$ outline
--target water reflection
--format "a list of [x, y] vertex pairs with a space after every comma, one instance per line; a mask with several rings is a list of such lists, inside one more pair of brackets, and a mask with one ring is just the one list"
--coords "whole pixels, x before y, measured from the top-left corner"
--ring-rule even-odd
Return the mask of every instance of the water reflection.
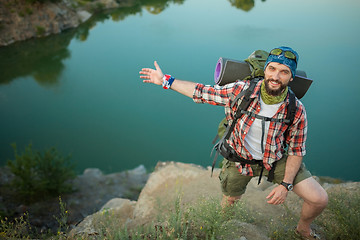
[[66, 31], [60, 34], [38, 39], [31, 39], [23, 42], [19, 42], [6, 47], [0, 47], [0, 68], [2, 71], [2, 75], [0, 79], [0, 84], [8, 84], [13, 80], [17, 78], [30, 76], [34, 78], [39, 85], [46, 87], [53, 87], [58, 85], [61, 74], [65, 67], [63, 61], [71, 56], [68, 46], [74, 37], [80, 41], [86, 41], [90, 33], [90, 31], [97, 23], [102, 22], [110, 18], [114, 21], [119, 21], [123, 20], [128, 16], [141, 13], [143, 9], [153, 14], [158, 14], [168, 7], [171, 3], [176, 4], [183, 4], [185, 0], [141, 0], [135, 2], [134, 6], [115, 9], [110, 10], [97, 14], [86, 22], [75, 29]]
[[[98, 23], [110, 19], [114, 21], [121, 21], [131, 15], [135, 15], [142, 12], [143, 8], [151, 14], [159, 14], [172, 4], [183, 4], [186, 0], [139, 0], [132, 6], [109, 10], [97, 14], [86, 22], [75, 29], [70, 30], [60, 34], [38, 39], [33, 39], [26, 41], [17, 43], [7, 47], [0, 48], [0, 69], [2, 69], [2, 76], [0, 80], [0, 84], [8, 84], [13, 80], [20, 77], [32, 76], [41, 86], [48, 87], [53, 87], [59, 85], [59, 78], [65, 67], [63, 61], [71, 56], [68, 46], [73, 38], [82, 41], [86, 41], [89, 36], [91, 29]], [[232, 6], [245, 11], [250, 11], [254, 6], [254, 0], [229, 0]]]
[[154, 14], [158, 14], [160, 13], [169, 6], [170, 3], [181, 4], [183, 4], [185, 0], [173, 0], [169, 1], [165, 0], [157, 1], [159, 0], [142, 0], [141, 3], [148, 12]]
[[23, 42], [16, 43], [8, 47], [4, 47], [0, 48], [0, 69], [2, 69], [2, 75], [0, 80], [0, 84], [8, 84], [13, 80], [20, 77], [32, 76], [41, 86], [52, 86], [58, 84], [58, 79], [64, 68], [63, 60], [64, 60], [70, 57], [70, 53], [67, 47], [74, 35], [75, 30], [67, 31], [62, 34], [50, 36], [45, 38], [28, 40]]
[[[229, 1], [231, 4], [233, 6], [244, 11], [250, 11], [254, 6], [254, 0], [229, 0]], [[260, 0], [263, 2], [265, 2], [265, 0]]]
[[116, 22], [124, 20], [127, 17], [131, 15], [136, 15], [137, 13], [141, 13], [142, 9], [142, 5], [138, 2], [135, 6], [121, 8], [108, 10], [97, 14], [90, 19], [86, 22], [78, 27], [75, 35], [75, 38], [81, 41], [86, 41], [89, 35], [91, 29], [95, 27], [97, 23], [101, 23], [111, 18], [112, 20]]

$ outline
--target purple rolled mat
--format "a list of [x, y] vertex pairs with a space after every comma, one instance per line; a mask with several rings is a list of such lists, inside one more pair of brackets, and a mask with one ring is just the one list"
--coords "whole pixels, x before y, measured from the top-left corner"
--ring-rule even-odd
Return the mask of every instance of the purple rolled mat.
[[239, 80], [241, 80], [247, 76], [251, 74], [250, 67], [248, 63], [244, 61], [236, 60], [220, 57], [216, 65], [214, 74], [214, 78], [215, 84], [217, 84], [221, 86]]

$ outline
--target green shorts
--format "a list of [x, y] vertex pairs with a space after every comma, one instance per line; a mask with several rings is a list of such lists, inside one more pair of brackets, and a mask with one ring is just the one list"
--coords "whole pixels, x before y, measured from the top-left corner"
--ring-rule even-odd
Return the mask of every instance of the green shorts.
[[[225, 159], [223, 161], [223, 166], [219, 176], [220, 181], [223, 194], [227, 196], [239, 196], [245, 193], [246, 187], [249, 182], [252, 178], [260, 175], [261, 169], [262, 167], [258, 165], [252, 165], [253, 173], [254, 176], [246, 176], [241, 174], [238, 170], [234, 163]], [[287, 158], [287, 154], [283, 158], [277, 161], [274, 173], [273, 183], [280, 184], [284, 177], [285, 171], [285, 167]], [[308, 178], [312, 176], [310, 172], [306, 168], [304, 163], [302, 163], [293, 183], [295, 185], [303, 180]], [[263, 173], [263, 177], [262, 181], [266, 181], [269, 171], [264, 169]]]

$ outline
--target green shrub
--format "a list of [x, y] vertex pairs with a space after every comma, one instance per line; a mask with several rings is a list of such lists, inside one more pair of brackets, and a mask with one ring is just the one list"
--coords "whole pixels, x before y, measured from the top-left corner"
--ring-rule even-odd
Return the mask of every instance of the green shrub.
[[90, 10], [90, 12], [94, 13], [103, 11], [105, 9], [105, 5], [103, 3], [99, 2], [96, 3], [91, 5]]
[[20, 17], [24, 17], [25, 15], [26, 14], [22, 11], [18, 12], [18, 14]]
[[247, 209], [244, 201], [238, 201], [232, 206], [222, 207], [219, 200], [215, 199], [203, 199], [198, 202], [192, 205], [186, 212], [185, 216], [190, 225], [189, 230], [196, 238], [203, 239], [223, 239], [224, 237], [227, 239], [236, 238], [236, 236], [231, 236], [231, 234], [237, 234], [232, 231], [233, 226], [241, 222], [245, 222], [249, 223], [254, 222], [254, 213], [252, 213]]
[[26, 6], [25, 11], [27, 15], [32, 15], [33, 14], [33, 10], [29, 7], [27, 7]]
[[15, 176], [12, 182], [12, 185], [15, 189], [18, 195], [24, 200], [30, 202], [41, 198], [58, 196], [59, 194], [72, 191], [72, 186], [69, 182], [70, 180], [75, 178], [74, 164], [70, 163], [70, 157], [63, 158], [54, 147], [44, 151], [44, 153], [34, 152], [30, 143], [23, 153], [18, 155], [16, 144], [13, 144], [15, 159], [13, 160], [9, 160], [7, 164], [11, 171]]
[[29, 223], [28, 214], [24, 214], [24, 215], [19, 217], [19, 218], [14, 219], [14, 221], [10, 221], [5, 217], [4, 219], [0, 219], [1, 224], [0, 225], [0, 239], [30, 239], [29, 234], [31, 230], [30, 224]]
[[61, 197], [59, 197], [59, 202], [60, 212], [59, 216], [54, 216], [54, 217], [59, 225], [57, 233], [57, 235], [65, 235], [67, 231], [68, 233], [69, 227], [70, 226], [66, 223], [68, 223], [69, 213], [66, 207], [66, 203], [62, 201]]
[[40, 36], [44, 35], [45, 31], [45, 28], [41, 26], [36, 26], [36, 31], [38, 36]]

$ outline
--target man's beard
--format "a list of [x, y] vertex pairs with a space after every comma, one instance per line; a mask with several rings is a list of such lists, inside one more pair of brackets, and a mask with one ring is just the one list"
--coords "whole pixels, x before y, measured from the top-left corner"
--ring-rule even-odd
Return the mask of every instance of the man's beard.
[[[268, 94], [272, 96], [279, 96], [287, 86], [287, 84], [283, 84], [282, 82], [270, 78], [268, 79], [263, 80], [265, 81], [265, 89]], [[274, 89], [274, 90], [270, 88], [269, 83], [269, 81], [272, 81], [277, 83], [281, 85], [280, 86], [278, 89]]]

